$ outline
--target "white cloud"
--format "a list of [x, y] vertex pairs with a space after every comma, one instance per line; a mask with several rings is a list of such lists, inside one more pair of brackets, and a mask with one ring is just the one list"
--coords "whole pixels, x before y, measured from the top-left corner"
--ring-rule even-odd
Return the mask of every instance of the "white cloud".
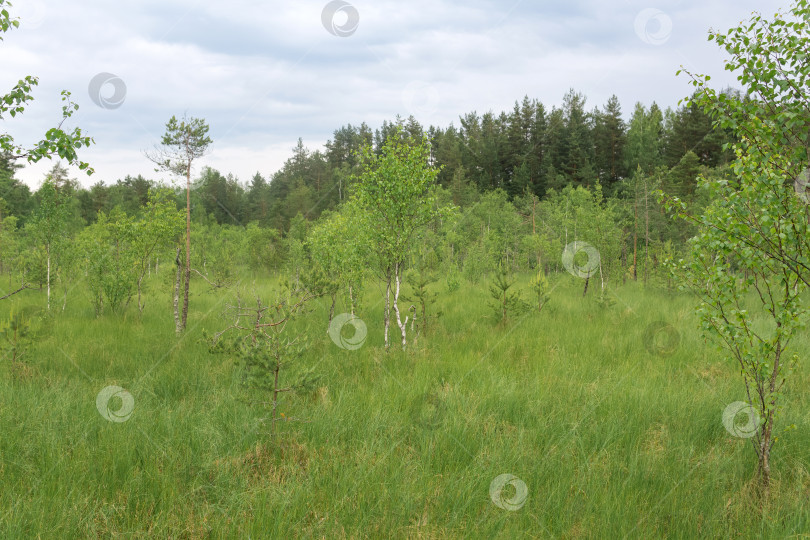
[[[361, 18], [355, 34], [341, 38], [329, 34], [321, 24], [321, 12], [327, 1], [269, 2], [265, 0], [235, 0], [226, 6], [193, 0], [152, 0], [139, 2], [19, 0], [23, 24], [0, 44], [0, 87], [8, 88], [26, 73], [40, 76], [35, 101], [22, 119], [7, 121], [2, 127], [23, 142], [33, 142], [59, 119], [59, 90], [69, 89], [82, 107], [73, 121], [96, 139], [96, 147], [82, 154], [99, 173], [89, 179], [74, 171], [84, 185], [138, 174], [158, 178], [141, 152], [158, 141], [168, 117], [185, 113], [208, 120], [215, 146], [202, 163], [246, 181], [258, 170], [266, 176], [280, 167], [300, 136], [311, 150], [320, 147], [340, 125], [366, 122], [373, 128], [398, 114], [414, 114], [423, 123], [445, 126], [467, 112], [508, 109], [525, 95], [541, 100], [548, 108], [559, 103], [571, 87], [587, 95], [589, 108], [603, 105], [609, 96], [616, 93], [627, 115], [636, 101], [674, 107], [690, 90], [685, 77], [674, 77], [679, 66], [711, 74], [718, 87], [736, 83], [733, 76], [722, 70], [722, 52], [705, 38], [709, 27], [728, 29], [757, 9], [769, 16], [780, 4], [749, 0], [723, 5], [695, 0], [609, 3], [592, 0], [565, 3], [428, 0], [353, 2]], [[122, 107], [109, 111], [94, 105], [88, 94], [88, 81], [99, 72], [113, 73], [125, 81], [127, 93]], [[647, 8], [657, 9], [670, 19], [671, 29], [658, 46], [637, 36], [636, 16]], [[26, 168], [17, 174], [31, 186], [39, 185], [48, 163]], [[646, 32], [662, 33], [653, 20]]]

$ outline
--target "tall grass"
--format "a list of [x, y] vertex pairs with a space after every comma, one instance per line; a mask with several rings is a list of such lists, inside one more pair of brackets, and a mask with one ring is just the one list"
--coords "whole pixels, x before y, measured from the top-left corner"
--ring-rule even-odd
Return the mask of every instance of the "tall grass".
[[[209, 354], [201, 332], [223, 329], [222, 310], [230, 295], [194, 282], [187, 334], [175, 337], [168, 290], [153, 292], [141, 317], [133, 305], [124, 315], [95, 316], [81, 289], [71, 291], [66, 309], [48, 320], [48, 329], [18, 365], [0, 361], [0, 538], [130, 537], [135, 538], [401, 538], [648, 538], [783, 537], [809, 531], [810, 435], [806, 368], [788, 382], [780, 426], [797, 426], [780, 438], [774, 451], [772, 497], [763, 503], [754, 496], [755, 457], [748, 441], [731, 436], [723, 427], [720, 414], [728, 403], [745, 400], [742, 382], [732, 362], [698, 335], [691, 295], [642, 288], [633, 283], [607, 291], [615, 305], [599, 305], [595, 288], [583, 299], [580, 280], [567, 275], [554, 277], [552, 298], [545, 309], [498, 322], [485, 287], [465, 284], [453, 294], [437, 283], [442, 318], [406, 352], [382, 349], [382, 306], [376, 286], [369, 286], [359, 316], [369, 325], [366, 343], [356, 351], [339, 349], [325, 333], [329, 306], [317, 300], [291, 330], [309, 335], [312, 344], [300, 367], [314, 367], [322, 379], [317, 391], [282, 396], [281, 412], [307, 421], [283, 423], [277, 444], [271, 442], [264, 408], [244, 403], [232, 358]], [[109, 384], [124, 387], [136, 400], [131, 418], [123, 422], [107, 422], [96, 409], [96, 394]], [[508, 472], [527, 485], [528, 495], [521, 509], [498, 508], [490, 497], [490, 482]], [[645, 330], [657, 320], [671, 324], [679, 338], [670, 355], [645, 348]], [[0, 306], [0, 319], [13, 307], [45, 304], [39, 291], [25, 291]], [[255, 289], [266, 297], [274, 283], [257, 279]], [[806, 358], [810, 342], [805, 336], [793, 345]], [[512, 497], [515, 488], [506, 485], [504, 497]]]

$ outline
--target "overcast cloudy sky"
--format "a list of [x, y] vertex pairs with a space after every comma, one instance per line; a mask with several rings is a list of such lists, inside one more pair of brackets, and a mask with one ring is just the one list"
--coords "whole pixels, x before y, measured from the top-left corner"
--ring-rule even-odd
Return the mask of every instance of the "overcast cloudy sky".
[[[686, 77], [674, 75], [679, 66], [712, 76], [718, 88], [737, 82], [722, 69], [723, 53], [705, 38], [709, 28], [728, 30], [757, 10], [768, 16], [788, 3], [769, 0], [705, 1], [594, 0], [556, 1], [359, 0], [328, 2], [321, 0], [231, 0], [225, 3], [200, 0], [138, 0], [127, 2], [104, 0], [12, 0], [12, 12], [21, 18], [21, 26], [0, 42], [0, 90], [5, 91], [24, 75], [40, 76], [34, 102], [22, 118], [6, 121], [0, 130], [12, 133], [19, 142], [32, 143], [60, 118], [59, 90], [69, 89], [81, 107], [73, 121], [96, 139], [95, 147], [81, 154], [97, 171], [91, 178], [76, 170], [71, 172], [86, 186], [101, 180], [109, 184], [129, 174], [161, 179], [142, 153], [159, 141], [167, 120], [174, 114], [204, 117], [211, 125], [212, 152], [200, 162], [247, 181], [257, 170], [267, 177], [281, 166], [300, 136], [309, 149], [321, 148], [339, 126], [367, 122], [374, 130], [386, 119], [413, 114], [423, 125], [447, 125], [466, 112], [510, 109], [524, 95], [541, 100], [548, 107], [559, 105], [565, 92], [572, 87], [588, 96], [587, 107], [602, 106], [612, 94], [617, 94], [626, 117], [636, 101], [674, 107], [690, 90]], [[52, 162], [25, 167], [17, 176], [36, 189]]]

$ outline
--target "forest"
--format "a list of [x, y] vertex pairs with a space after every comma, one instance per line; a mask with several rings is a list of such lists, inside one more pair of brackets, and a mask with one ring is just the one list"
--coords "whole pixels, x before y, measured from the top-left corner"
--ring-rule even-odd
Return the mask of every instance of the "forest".
[[[510, 112], [461, 115], [460, 127], [424, 128], [413, 118], [392, 120], [373, 131], [366, 124], [338, 128], [324, 150], [309, 151], [300, 139], [282, 169], [265, 179], [258, 171], [248, 183], [205, 166], [192, 181], [191, 200], [195, 266], [222, 273], [237, 265], [273, 271], [305, 263], [296, 259], [296, 243], [304, 242], [308, 230], [347, 200], [361, 169], [357, 154], [366, 145], [379, 155], [387, 139], [399, 129], [404, 137], [429, 140], [430, 164], [439, 170], [436, 180], [442, 201], [455, 207], [463, 220], [448, 227], [431, 226], [431, 244], [414, 251], [415, 257], [435, 253], [434, 259], [419, 262], [427, 271], [454, 270], [475, 279], [505, 263], [514, 271], [535, 269], [539, 261], [545, 261], [545, 271], [562, 269], [556, 253], [569, 225], [573, 236], [575, 216], [600, 208], [611, 228], [600, 233], [620, 255], [613, 266], [619, 280], [638, 279], [638, 265], [645, 281], [667, 253], [683, 249], [691, 231], [668, 220], [654, 194], [658, 189], [699, 205], [698, 174], [721, 178], [730, 175], [731, 152], [722, 147], [735, 139], [731, 130], [714, 127], [709, 116], [694, 103], [671, 111], [636, 103], [629, 123], [623, 120], [621, 107], [615, 95], [600, 109], [586, 110], [586, 97], [572, 90], [565, 96], [563, 108], [546, 111], [541, 102], [524, 97]], [[178, 211], [185, 208], [186, 188], [164, 181], [128, 176], [108, 185], [100, 180], [86, 190], [58, 162], [42, 182], [53, 186], [66, 207], [61, 241], [91, 235], [88, 228], [115, 215], [122, 220], [146, 221], [150, 194], [164, 189], [176, 202]], [[18, 165], [7, 157], [1, 163], [0, 182], [6, 242], [31, 248], [5, 252], [2, 268], [12, 281], [42, 285], [46, 275], [44, 250], [38, 248], [30, 225], [42, 207], [43, 187], [34, 193], [13, 175]], [[57, 281], [63, 273], [74, 272], [57, 263], [53, 269]], [[162, 246], [164, 260], [169, 260], [170, 242]], [[568, 221], [556, 219], [567, 213]]]
[[[709, 31], [709, 39], [724, 49], [741, 88], [713, 88], [708, 76], [680, 69], [694, 89], [675, 109], [648, 103], [595, 105], [573, 87], [556, 107], [525, 95], [508, 111], [459, 112], [458, 124], [424, 126], [414, 116], [338, 127], [323, 148], [311, 150], [300, 137], [280, 170], [246, 179], [204, 165], [213, 141], [205, 117], [171, 116], [161, 141], [142, 158], [155, 166], [154, 177], [75, 178], [70, 171], [94, 172], [81, 153], [95, 142], [83, 130], [52, 129], [33, 147], [0, 133], [0, 530], [1, 537], [342, 538], [414, 537], [423, 538], [608, 538], [799, 537], [810, 532], [810, 427], [806, 327], [810, 297], [810, 5], [800, 0], [770, 19], [756, 14], [728, 32]], [[32, 100], [37, 77], [26, 77], [0, 101], [5, 130]], [[54, 163], [34, 190], [19, 178], [20, 169], [46, 158]], [[0, 1], [0, 30], [6, 34], [18, 26]], [[63, 121], [79, 108], [64, 91]]]

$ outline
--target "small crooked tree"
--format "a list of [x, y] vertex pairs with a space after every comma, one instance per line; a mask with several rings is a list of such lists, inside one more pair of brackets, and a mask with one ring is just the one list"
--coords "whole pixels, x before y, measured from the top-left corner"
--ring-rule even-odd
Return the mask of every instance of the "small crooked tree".
[[160, 146], [156, 146], [154, 150], [146, 153], [146, 157], [158, 166], [157, 171], [166, 171], [186, 178], [186, 219], [184, 283], [184, 297], [182, 311], [182, 315], [178, 320], [177, 307], [175, 304], [175, 319], [180, 321], [177, 327], [178, 334], [186, 329], [187, 321], [191, 264], [190, 220], [191, 176], [194, 162], [205, 155], [213, 141], [208, 136], [209, 127], [204, 119], [184, 116], [180, 121], [173, 115], [166, 125], [166, 131], [162, 138]]

